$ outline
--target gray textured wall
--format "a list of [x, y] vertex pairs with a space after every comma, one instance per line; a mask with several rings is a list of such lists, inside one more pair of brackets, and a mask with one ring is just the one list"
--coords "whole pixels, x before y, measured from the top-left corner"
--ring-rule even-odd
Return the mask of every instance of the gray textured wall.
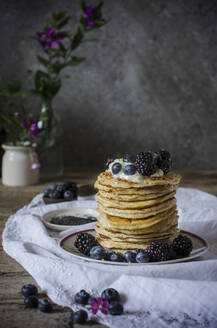
[[[95, 34], [103, 40], [96, 44], [84, 44], [76, 54], [86, 55], [87, 59], [85, 63], [69, 70], [72, 78], [65, 81], [61, 90], [55, 101], [55, 107], [61, 116], [64, 133], [64, 158], [66, 166], [101, 166], [107, 156], [116, 153], [139, 151], [167, 147], [173, 155], [177, 167], [217, 168], [217, 154], [216, 150], [217, 138], [217, 12], [216, 1], [178, 0], [163, 1], [137, 0], [105, 0], [104, 15], [111, 22]], [[38, 30], [47, 14], [58, 9], [68, 9], [77, 19], [80, 14], [79, 0], [31, 0], [0, 0], [0, 35], [1, 41], [0, 60], [1, 66], [0, 77], [6, 79], [18, 78], [26, 80], [26, 70], [31, 67], [37, 68], [35, 54], [38, 49], [35, 43], [25, 38]]]

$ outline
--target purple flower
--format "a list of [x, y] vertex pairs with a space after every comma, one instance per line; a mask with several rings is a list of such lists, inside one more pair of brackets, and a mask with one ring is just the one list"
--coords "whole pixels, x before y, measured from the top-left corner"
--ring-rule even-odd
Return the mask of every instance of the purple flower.
[[90, 6], [86, 8], [84, 12], [87, 17], [91, 17], [93, 13], [93, 11], [95, 7], [96, 6], [91, 5]]
[[94, 22], [90, 20], [87, 20], [86, 23], [88, 26], [94, 26]]
[[65, 38], [65, 34], [61, 32], [56, 34], [55, 35], [55, 31], [54, 27], [48, 28], [47, 26], [42, 32], [38, 32], [36, 33], [39, 39], [39, 41], [41, 45], [45, 50], [49, 50], [49, 49], [54, 47], [56, 44], [57, 43], [61, 41], [61, 40]]
[[38, 163], [33, 162], [33, 163], [30, 164], [30, 169], [32, 170], [36, 170], [34, 169], [40, 168], [40, 164]]
[[39, 135], [38, 122], [32, 122], [28, 130], [28, 136], [33, 139], [37, 139], [39, 138], [38, 133]]
[[109, 302], [107, 301], [103, 301], [103, 299], [98, 297], [95, 300], [91, 301], [90, 305], [92, 310], [92, 313], [95, 314], [100, 310], [103, 314], [107, 315], [108, 313], [108, 309], [107, 309], [109, 305]]

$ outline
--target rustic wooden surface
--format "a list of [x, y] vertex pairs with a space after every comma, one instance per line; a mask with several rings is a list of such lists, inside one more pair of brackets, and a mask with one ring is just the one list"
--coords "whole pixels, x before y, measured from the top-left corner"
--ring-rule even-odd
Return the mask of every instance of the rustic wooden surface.
[[[30, 275], [26, 272], [22, 266], [8, 256], [3, 250], [1, 241], [0, 248], [0, 327], [8, 328], [23, 327], [39, 328], [40, 327], [53, 328], [68, 327], [71, 311], [70, 309], [54, 305], [54, 311], [50, 314], [46, 314], [34, 309], [25, 309], [23, 302], [23, 298], [20, 292], [21, 287], [26, 283], [36, 283]], [[30, 201], [36, 194], [42, 192], [52, 181], [42, 181], [39, 185], [23, 187], [7, 187], [0, 184], [0, 238], [2, 238], [2, 232], [8, 217]], [[202, 170], [184, 169], [179, 171], [183, 176], [181, 186], [196, 188], [217, 195], [217, 170]], [[78, 170], [73, 169], [66, 171], [62, 179], [54, 182], [75, 181], [81, 186], [94, 183], [98, 171]], [[94, 328], [106, 327], [101, 325], [92, 323], [80, 327], [90, 327]], [[41, 297], [46, 297], [46, 295], [40, 294]], [[73, 327], [78, 327], [78, 324]]]

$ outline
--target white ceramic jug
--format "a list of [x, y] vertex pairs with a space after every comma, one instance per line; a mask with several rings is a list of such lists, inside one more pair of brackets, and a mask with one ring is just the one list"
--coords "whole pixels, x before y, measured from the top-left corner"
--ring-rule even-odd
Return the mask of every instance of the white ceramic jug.
[[[2, 145], [2, 147], [5, 151], [2, 161], [2, 183], [7, 186], [21, 186], [30, 185], [38, 183], [39, 179], [39, 168], [35, 164], [36, 169], [31, 169], [32, 161], [32, 149], [28, 147], [19, 146], [15, 146], [7, 144]], [[34, 163], [38, 164], [38, 160], [34, 158]]]

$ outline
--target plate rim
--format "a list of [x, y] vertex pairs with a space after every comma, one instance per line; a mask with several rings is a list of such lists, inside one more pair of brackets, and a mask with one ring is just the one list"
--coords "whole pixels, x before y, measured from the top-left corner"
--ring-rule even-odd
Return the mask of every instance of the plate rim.
[[76, 258], [82, 259], [84, 261], [89, 262], [93, 262], [108, 265], [126, 266], [130, 266], [135, 265], [135, 266], [142, 265], [155, 265], [170, 264], [184, 262], [192, 260], [206, 253], [209, 249], [209, 245], [207, 241], [205, 239], [198, 235], [194, 233], [186, 231], [181, 229], [180, 231], [180, 235], [181, 233], [192, 236], [195, 238], [200, 240], [203, 244], [204, 245], [200, 252], [186, 257], [182, 257], [177, 259], [165, 261], [156, 262], [140, 263], [131, 263], [119, 262], [115, 262], [104, 260], [99, 260], [93, 259], [84, 255], [77, 255], [70, 252], [63, 248], [63, 245], [64, 241], [75, 235], [79, 233], [90, 232], [96, 231], [93, 229], [88, 229], [84, 230], [80, 230], [75, 232], [73, 232], [65, 236], [58, 241], [58, 246], [65, 252]]

